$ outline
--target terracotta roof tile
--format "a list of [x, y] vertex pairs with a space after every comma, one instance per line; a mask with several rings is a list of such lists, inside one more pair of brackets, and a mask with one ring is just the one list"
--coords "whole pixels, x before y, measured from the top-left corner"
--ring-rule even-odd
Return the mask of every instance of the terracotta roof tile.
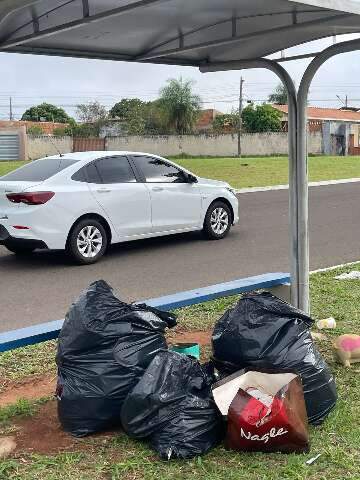
[[[353, 122], [360, 123], [360, 112], [356, 112], [347, 110], [341, 110], [333, 108], [308, 107], [308, 118], [314, 120], [316, 119], [321, 120], [336, 120]], [[288, 113], [288, 105], [273, 105], [274, 108], [286, 114]]]

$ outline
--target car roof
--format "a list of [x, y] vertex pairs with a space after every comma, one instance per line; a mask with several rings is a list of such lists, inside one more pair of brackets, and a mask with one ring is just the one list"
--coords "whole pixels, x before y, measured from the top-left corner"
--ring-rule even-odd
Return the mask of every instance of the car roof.
[[85, 152], [65, 153], [60, 155], [49, 156], [45, 158], [54, 159], [65, 158], [69, 159], [84, 160], [92, 160], [111, 156], [130, 155], [142, 155], [160, 157], [157, 155], [144, 152], [122, 151], [87, 151]]
[[[127, 151], [89, 151], [85, 152], [81, 152], [69, 153], [65, 154], [46, 157], [48, 159], [55, 159], [59, 160], [60, 158], [77, 160], [76, 164], [69, 167], [60, 172], [51, 178], [56, 178], [56, 180], [65, 176], [70, 176], [78, 170], [94, 160], [114, 156], [138, 155], [149, 156], [156, 158], [163, 159], [165, 158], [160, 156], [152, 153], [141, 152]], [[184, 171], [192, 175], [194, 175], [191, 171], [183, 167], [178, 165], [171, 160], [165, 159], [167, 161], [171, 164], [175, 166], [176, 168], [180, 168]]]

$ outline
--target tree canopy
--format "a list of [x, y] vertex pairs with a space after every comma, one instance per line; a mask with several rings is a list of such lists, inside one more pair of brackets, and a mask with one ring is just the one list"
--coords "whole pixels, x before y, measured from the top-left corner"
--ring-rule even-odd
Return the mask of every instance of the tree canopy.
[[109, 113], [110, 118], [116, 119], [127, 120], [143, 113], [146, 108], [147, 103], [137, 98], [127, 99], [129, 98], [123, 98], [120, 102], [116, 103], [111, 109]]
[[65, 111], [65, 110], [61, 108], [51, 104], [44, 103], [32, 107], [25, 111], [22, 117], [22, 121], [33, 121], [38, 122], [42, 121], [62, 123], [70, 123], [72, 120]]
[[201, 105], [201, 97], [192, 91], [193, 81], [189, 80], [186, 81], [181, 78], [179, 80], [173, 79], [168, 80], [167, 85], [160, 90], [160, 104], [166, 117], [169, 128], [173, 131], [179, 134], [186, 134], [192, 132], [198, 117]]
[[229, 114], [217, 115], [214, 120], [213, 125], [213, 131], [216, 133], [232, 133], [239, 129], [239, 116], [238, 112], [233, 112]]
[[128, 134], [136, 135], [140, 135], [146, 133], [147, 103], [137, 98], [127, 99], [129, 98], [123, 98], [120, 102], [116, 103], [112, 108], [109, 113], [109, 117], [113, 119], [118, 119], [124, 123], [124, 127]]
[[244, 128], [248, 133], [281, 131], [281, 121], [282, 115], [279, 111], [275, 109], [269, 104], [264, 104], [256, 106], [252, 104], [243, 109], [242, 118]]
[[284, 105], [288, 104], [288, 99], [287, 90], [284, 85], [281, 82], [276, 88], [274, 92], [270, 95], [269, 94], [268, 100], [270, 103], [280, 105]]
[[108, 117], [108, 113], [105, 107], [97, 101], [93, 101], [86, 104], [81, 104], [77, 105], [76, 114], [80, 121], [86, 123], [94, 123], [104, 121]]

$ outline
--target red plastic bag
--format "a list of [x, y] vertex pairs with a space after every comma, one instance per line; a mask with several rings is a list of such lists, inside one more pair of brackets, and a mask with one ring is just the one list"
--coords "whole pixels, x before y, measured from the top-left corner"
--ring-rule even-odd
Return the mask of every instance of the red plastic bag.
[[309, 451], [308, 423], [302, 385], [299, 377], [295, 374], [290, 373], [280, 374], [270, 374], [252, 371], [231, 376], [215, 385], [213, 391], [214, 398], [223, 415], [227, 415], [228, 424], [227, 429], [226, 444], [228, 448], [241, 451], [264, 452], [302, 453]]

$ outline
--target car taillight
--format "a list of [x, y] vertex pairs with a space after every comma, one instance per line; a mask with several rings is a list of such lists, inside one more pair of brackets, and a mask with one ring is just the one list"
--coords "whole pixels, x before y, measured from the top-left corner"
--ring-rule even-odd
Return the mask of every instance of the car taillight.
[[53, 192], [26, 192], [22, 193], [10, 193], [6, 195], [9, 201], [13, 203], [22, 203], [30, 205], [39, 205], [44, 204], [54, 197], [55, 193]]

